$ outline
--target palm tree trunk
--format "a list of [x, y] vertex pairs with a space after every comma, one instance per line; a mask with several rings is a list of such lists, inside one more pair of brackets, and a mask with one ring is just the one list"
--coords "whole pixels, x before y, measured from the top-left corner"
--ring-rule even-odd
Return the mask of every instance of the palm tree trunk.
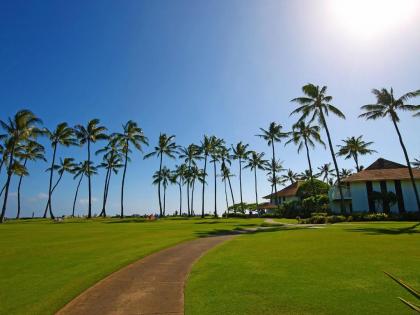
[[228, 198], [227, 191], [226, 178], [224, 181], [225, 201], [226, 199], [226, 218], [228, 218], [229, 212], [229, 207]]
[[[52, 214], [51, 197], [52, 195], [52, 185], [54, 168], [55, 160], [56, 157], [57, 143], [54, 143], [53, 154], [53, 156], [50, 169], [49, 186], [48, 196], [47, 207], [45, 211], [44, 212], [43, 218], [46, 218], [48, 209], [50, 210], [50, 214]], [[54, 218], [53, 214], [51, 217], [52, 219]]]
[[106, 217], [106, 206], [109, 189], [110, 181], [112, 175], [112, 171], [110, 171], [109, 174], [107, 183], [106, 188], [105, 200], [103, 210], [103, 216]]
[[6, 184], [4, 184], [0, 192], [0, 196], [3, 195], [4, 189], [5, 191]]
[[242, 189], [242, 178], [241, 173], [242, 175], [241, 169], [242, 171], [241, 162], [241, 158], [239, 158], [239, 173], [240, 189], [240, 194], [241, 206], [241, 210], [243, 214], [244, 212], [243, 202]]
[[193, 181], [191, 187], [191, 204], [190, 215], [193, 216], [194, 214], [194, 195], [195, 181]]
[[358, 157], [357, 153], [353, 155], [356, 166], [356, 171], [359, 172], [360, 172], [360, 169], [358, 161]]
[[417, 205], [417, 209], [420, 213], [420, 200], [419, 195], [414, 178], [413, 174], [408, 155], [405, 145], [404, 145], [402, 137], [396, 122], [395, 119], [392, 119], [394, 126], [397, 132], [400, 144], [403, 150], [406, 161], [408, 167], [409, 173], [413, 188], [416, 199]]
[[84, 175], [81, 175], [80, 180], [79, 180], [75, 194], [74, 200], [73, 203], [72, 213], [72, 217], [74, 217], [75, 210], [75, 206], [77, 198], [80, 185]]
[[206, 172], [207, 160], [208, 156], [209, 155], [205, 154], [204, 169], [204, 180], [202, 184], [202, 209], [201, 218], [204, 218], [204, 213], [205, 195], [205, 191], [206, 175], [207, 175]]
[[[190, 182], [191, 181], [187, 180], [187, 215], [190, 216]], [[191, 161], [189, 161], [188, 165], [188, 169], [190, 172], [191, 168]]]
[[9, 162], [10, 160], [7, 170], [7, 178], [5, 186], [5, 193], [4, 198], [1, 215], [0, 216], [0, 223], [3, 223], [4, 221], [5, 213], [7, 204], [8, 194], [11, 178], [13, 173], [12, 168], [14, 160], [13, 161], [14, 153], [14, 143], [12, 146], [12, 149], [10, 153], [10, 157]]
[[161, 179], [160, 181], [162, 165], [163, 157], [163, 153], [161, 153], [160, 158], [159, 174], [158, 189], [159, 208], [160, 212], [160, 216], [162, 216], [162, 210], [161, 193]]
[[230, 179], [230, 177], [228, 177], [228, 182], [230, 190], [232, 200], [232, 204], [235, 205], [235, 201], [232, 187]]
[[273, 159], [272, 164], [272, 170], [274, 182], [275, 200], [276, 205], [279, 207], [279, 205], [277, 193], [277, 182], [275, 166], [276, 159], [275, 154], [274, 140], [272, 138], [272, 155]]
[[[52, 195], [55, 190], [55, 189], [61, 180], [61, 179], [63, 175], [63, 173], [61, 173], [58, 179], [54, 185], [51, 190], [51, 197]], [[48, 200], [44, 211], [45, 214], [45, 216], [48, 211], [50, 203], [48, 203]]]
[[259, 215], [258, 202], [258, 194], [257, 177], [257, 169], [255, 166], [254, 171], [254, 176], [255, 190], [256, 206], [256, 210]]
[[217, 210], [217, 174], [216, 165], [216, 161], [213, 162], [214, 168], [214, 216], [217, 217], [218, 217]]
[[182, 215], [182, 180], [179, 184], [179, 189], [180, 199], [179, 214], [181, 217]]
[[[124, 169], [122, 178], [121, 193], [121, 210], [120, 217], [123, 218], [124, 216], [124, 189], [126, 172], [128, 159], [128, 141], [127, 139], [126, 147], [125, 158]], [[159, 191], [160, 189], [160, 185], [159, 186]], [[160, 184], [160, 180], [159, 183]]]
[[166, 214], [166, 186], [164, 186], [164, 190], [163, 205], [163, 216], [167, 215]]
[[[17, 204], [18, 202], [17, 208], [17, 212], [16, 219], [18, 219], [20, 218], [21, 206], [21, 197], [20, 199], [21, 194], [20, 193], [21, 189], [21, 185], [23, 177], [22, 174], [19, 179], [18, 187], [17, 192]], [[23, 166], [25, 167], [27, 163], [27, 159], [25, 159], [24, 162]]]
[[110, 170], [108, 167], [105, 179], [104, 187], [103, 198], [103, 204], [102, 209], [100, 215], [105, 217], [105, 209], [106, 197], [108, 181]]
[[92, 214], [91, 200], [91, 180], [90, 163], [90, 140], [88, 140], [88, 165], [87, 169], [88, 173], [88, 190], [89, 194], [88, 211], [88, 218], [91, 218]]
[[338, 187], [339, 189], [340, 199], [340, 203], [341, 213], [344, 214], [345, 212], [345, 207], [343, 194], [341, 184], [341, 180], [340, 178], [338, 165], [337, 163], [335, 154], [332, 143], [331, 138], [327, 124], [322, 110], [320, 108], [321, 121], [326, 131], [328, 141], [331, 155], [332, 157], [336, 173]]
[[308, 147], [306, 137], [305, 139], [305, 144], [307, 157], [309, 168], [311, 180], [313, 179], [313, 175], [312, 166], [310, 158], [309, 149]]

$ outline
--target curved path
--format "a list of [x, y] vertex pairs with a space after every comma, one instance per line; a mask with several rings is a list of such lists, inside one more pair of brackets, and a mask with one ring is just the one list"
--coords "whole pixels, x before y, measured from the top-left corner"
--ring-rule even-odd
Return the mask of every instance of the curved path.
[[133, 263], [110, 275], [81, 294], [56, 313], [62, 315], [70, 315], [121, 314], [184, 314], [184, 286], [189, 272], [193, 264], [209, 249], [233, 237], [233, 235], [224, 235], [198, 239], [180, 244], [153, 254]]

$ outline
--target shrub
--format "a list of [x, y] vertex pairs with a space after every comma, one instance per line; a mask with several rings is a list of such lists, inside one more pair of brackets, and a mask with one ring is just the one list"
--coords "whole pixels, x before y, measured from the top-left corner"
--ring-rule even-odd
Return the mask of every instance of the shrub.
[[297, 191], [297, 195], [302, 199], [303, 199], [316, 195], [327, 195], [330, 186], [322, 181], [315, 179], [311, 180], [313, 181], [309, 180], [306, 181], [300, 185]]
[[305, 214], [308, 214], [312, 212], [328, 212], [329, 210], [329, 200], [328, 195], [322, 194], [321, 195], [317, 195], [311, 196], [302, 200], [302, 207], [304, 211]]

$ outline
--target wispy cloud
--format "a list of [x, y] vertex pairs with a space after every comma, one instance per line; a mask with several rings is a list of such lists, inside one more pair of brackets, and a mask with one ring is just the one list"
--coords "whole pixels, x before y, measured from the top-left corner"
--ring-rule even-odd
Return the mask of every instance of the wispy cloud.
[[43, 200], [48, 199], [48, 194], [46, 193], [41, 192], [39, 193], [38, 193], [36, 197], [38, 198], [36, 199]]
[[[87, 198], [82, 198], [79, 200], [79, 204], [82, 205], [87, 205], [89, 203], [89, 199]], [[93, 197], [91, 198], [92, 202], [93, 203], [97, 202], [98, 199], [95, 197]]]

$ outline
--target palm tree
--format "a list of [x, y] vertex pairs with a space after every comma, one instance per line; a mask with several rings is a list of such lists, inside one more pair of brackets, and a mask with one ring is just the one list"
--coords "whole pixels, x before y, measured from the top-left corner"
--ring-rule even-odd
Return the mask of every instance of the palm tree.
[[226, 182], [228, 182], [230, 187], [230, 190], [232, 198], [232, 205], [236, 204], [234, 202], [234, 201], [232, 189], [230, 182], [230, 178], [234, 176], [235, 175], [231, 174], [230, 170], [222, 161], [221, 168], [221, 173], [222, 181], [224, 182], [224, 186], [226, 203], [226, 212], [227, 218], [229, 215], [229, 205], [227, 191], [227, 187]]
[[[53, 165], [54, 170], [58, 172], [59, 176], [52, 188], [51, 191], [51, 197], [62, 178], [65, 172], [72, 173], [76, 165], [73, 158], [63, 158], [65, 159], [60, 158], [60, 164], [57, 164]], [[47, 201], [45, 208], [44, 213], [47, 213], [49, 206], [50, 203]], [[51, 216], [53, 219], [54, 217], [52, 210], [50, 210]], [[50, 172], [51, 172], [50, 168], [49, 168], [45, 171]]]
[[268, 165], [268, 160], [263, 159], [264, 155], [264, 153], [258, 153], [254, 151], [251, 151], [250, 157], [248, 159], [248, 164], [243, 168], [250, 168], [251, 172], [253, 169], [254, 173], [254, 182], [255, 188], [256, 208], [256, 209], [258, 213], [258, 196], [257, 175], [257, 169], [264, 170], [265, 170]]
[[[5, 162], [6, 164], [8, 153], [5, 146], [3, 146], [0, 142], [0, 160], [1, 158], [0, 165], [0, 175], [4, 164]], [[0, 135], [0, 140], [3, 140], [6, 136], [7, 135]]]
[[[75, 125], [75, 131], [76, 135], [79, 140], [80, 144], [82, 145], [86, 143], [88, 151], [87, 161], [88, 161], [87, 165], [88, 169], [91, 166], [91, 150], [90, 152], [91, 145], [99, 140], [105, 140], [109, 138], [105, 133], [107, 128], [99, 125], [101, 120], [97, 119], [92, 119], [87, 123], [86, 127], [82, 125]], [[91, 176], [93, 173], [88, 170], [86, 174], [88, 179], [88, 190], [89, 194], [88, 207], [88, 218], [91, 218], [92, 212], [92, 207], [91, 202], [92, 204], [91, 189]]]
[[417, 203], [418, 210], [420, 213], [420, 200], [419, 195], [414, 178], [408, 154], [402, 138], [402, 136], [398, 127], [398, 123], [400, 120], [397, 111], [414, 111], [418, 109], [420, 105], [411, 105], [406, 103], [409, 99], [420, 96], [420, 90], [407, 93], [398, 98], [394, 97], [392, 87], [389, 92], [387, 89], [383, 88], [381, 90], [373, 89], [372, 92], [376, 98], [376, 104], [370, 104], [362, 106], [361, 109], [365, 111], [365, 112], [358, 116], [363, 117], [369, 120], [375, 120], [380, 118], [389, 117], [391, 120], [397, 133], [406, 161], [408, 168], [411, 180]]
[[361, 171], [358, 158], [359, 154], [362, 155], [371, 154], [377, 152], [377, 151], [368, 148], [374, 143], [372, 142], [365, 142], [362, 138], [362, 134], [358, 137], [349, 137], [342, 141], [345, 145], [338, 145], [339, 149], [338, 156], [345, 156], [345, 159], [353, 158], [355, 162], [356, 166], [356, 170], [357, 172]]
[[249, 145], [247, 144], [243, 144], [242, 141], [238, 143], [237, 143], [235, 147], [232, 146], [233, 154], [233, 158], [238, 160], [239, 162], [239, 175], [240, 191], [241, 209], [243, 213], [244, 209], [244, 208], [242, 192], [242, 162], [247, 159], [249, 154], [251, 152], [247, 149]]
[[[260, 128], [262, 134], [257, 136], [261, 137], [266, 141], [267, 141], [268, 146], [271, 146], [272, 152], [272, 161], [276, 161], [275, 150], [275, 142], [279, 142], [283, 139], [281, 138], [287, 138], [289, 134], [285, 132], [281, 132], [283, 127], [279, 124], [274, 123], [276, 122], [271, 122], [268, 129], [266, 130], [262, 128]], [[276, 203], [278, 203], [277, 198], [277, 181], [274, 181], [274, 188], [276, 196]], [[277, 178], [276, 174], [276, 170], [272, 167], [272, 172], [273, 178]], [[272, 165], [273, 167], [273, 162]], [[241, 202], [242, 204], [242, 199]]]
[[344, 179], [344, 178], [348, 177], [353, 174], [353, 170], [352, 169], [348, 169], [342, 168], [340, 171], [340, 177]]
[[331, 168], [331, 163], [326, 163], [319, 167], [318, 168], [319, 172], [320, 173], [316, 174], [323, 178], [323, 181], [331, 185], [332, 185], [330, 178], [330, 176], [333, 176], [333, 171]]
[[142, 129], [138, 126], [136, 122], [129, 120], [123, 127], [123, 133], [116, 134], [116, 138], [120, 143], [121, 147], [121, 151], [124, 156], [124, 166], [122, 179], [121, 192], [121, 212], [120, 217], [123, 218], [124, 214], [124, 187], [127, 165], [129, 160], [129, 156], [128, 156], [131, 151], [130, 144], [136, 149], [143, 153], [142, 145], [148, 145], [148, 139], [144, 134]]
[[180, 164], [182, 165], [177, 165], [175, 170], [173, 172], [173, 180], [178, 184], [179, 188], [179, 202], [180, 200], [179, 209], [179, 215], [182, 216], [182, 186], [184, 185], [185, 181], [185, 176], [188, 169], [187, 165], [185, 164]]
[[291, 115], [296, 114], [302, 114], [298, 121], [303, 121], [310, 116], [311, 116], [309, 123], [312, 123], [316, 118], [320, 125], [325, 129], [328, 141], [330, 151], [333, 161], [336, 173], [340, 197], [341, 212], [344, 213], [345, 209], [344, 200], [339, 173], [339, 170], [330, 134], [325, 116], [328, 116], [330, 112], [341, 118], [345, 119], [345, 115], [336, 107], [330, 103], [334, 99], [330, 96], [326, 95], [327, 88], [325, 85], [321, 88], [312, 84], [308, 84], [302, 87], [302, 90], [305, 96], [296, 98], [291, 100], [300, 106], [292, 112]]
[[204, 181], [204, 171], [198, 168], [197, 165], [193, 165], [187, 173], [187, 179], [190, 184], [191, 188], [191, 208], [190, 206], [191, 211], [190, 215], [194, 215], [194, 194], [195, 182], [198, 181], [201, 183]]
[[102, 208], [101, 212], [99, 216], [106, 217], [106, 204], [108, 196], [109, 187], [112, 173], [117, 174], [119, 169], [123, 166], [122, 161], [122, 157], [116, 142], [115, 136], [111, 136], [109, 142], [107, 146], [97, 151], [96, 154], [104, 152], [103, 161], [99, 165], [99, 167], [107, 169], [106, 173], [104, 186], [103, 201]]
[[[221, 157], [220, 152], [221, 154], [221, 146], [224, 146], [224, 141], [225, 140], [214, 137], [213, 142], [212, 148], [210, 153], [211, 157], [211, 161], [209, 162], [213, 163], [214, 175], [214, 216], [218, 218], [217, 209], [217, 170], [216, 165], [218, 161], [220, 161]], [[202, 216], [203, 217], [204, 212], [203, 211]], [[204, 181], [203, 181], [203, 187], [204, 185]]]
[[420, 157], [419, 159], [415, 158], [413, 162], [411, 162], [412, 166], [415, 168], [420, 169]]
[[283, 184], [285, 181], [280, 175], [279, 177], [279, 173], [284, 170], [282, 164], [283, 163], [279, 160], [271, 160], [268, 165], [269, 165], [266, 170], [268, 171], [267, 174], [269, 183], [271, 184], [271, 192], [270, 203], [273, 203], [273, 195], [275, 196], [275, 202], [278, 206], [279, 205], [278, 196], [277, 198], [277, 193], [274, 195], [275, 189], [279, 184]]
[[45, 127], [45, 132], [50, 141], [53, 153], [50, 167], [49, 186], [48, 193], [47, 210], [43, 213], [43, 218], [46, 218], [48, 209], [50, 213], [51, 218], [54, 218], [52, 208], [52, 203], [51, 199], [53, 183], [53, 178], [54, 168], [58, 146], [62, 145], [66, 147], [77, 144], [76, 140], [74, 137], [74, 130], [70, 127], [69, 127], [67, 123], [63, 122], [58, 124], [54, 130], [50, 130]]
[[[204, 167], [203, 171], [204, 173], [204, 177], [208, 176], [206, 170], [207, 166], [207, 161], [209, 154], [213, 151], [217, 141], [217, 138], [214, 136], [208, 137], [210, 136], [204, 135], [204, 137], [202, 141], [201, 142], [200, 150], [203, 156], [204, 160]], [[204, 218], [204, 214], [205, 194], [205, 181], [203, 181], [202, 188], [202, 210], [201, 217]]]
[[318, 126], [307, 124], [303, 121], [300, 121], [293, 126], [293, 131], [290, 133], [291, 139], [285, 143], [287, 144], [292, 142], [298, 146], [298, 154], [304, 146], [306, 150], [307, 159], [309, 168], [310, 178], [311, 180], [313, 177], [313, 173], [312, 166], [309, 153], [309, 146], [313, 148], [315, 147], [315, 142], [322, 144], [325, 148], [325, 144], [322, 140], [320, 136], [320, 127]]
[[164, 190], [163, 199], [163, 211], [161, 215], [164, 216], [166, 215], [166, 191], [167, 187], [171, 181], [171, 171], [165, 166], [158, 170], [160, 171], [156, 171], [153, 176], [153, 184], [158, 185], [159, 188], [161, 184], [162, 185]]
[[28, 161], [35, 161], [40, 159], [46, 161], [44, 156], [45, 150], [42, 145], [35, 141], [31, 140], [20, 146], [17, 150], [16, 155], [23, 163], [22, 165], [15, 170], [15, 174], [19, 175], [19, 179], [17, 193], [17, 212], [16, 219], [19, 219], [21, 210], [21, 186], [23, 177], [29, 175], [26, 166]]
[[308, 180], [312, 180], [314, 177], [315, 179], [317, 178], [321, 175], [317, 174], [312, 174], [310, 170], [308, 169], [298, 174], [299, 181], [300, 180], [304, 180], [304, 181]]
[[85, 176], [89, 178], [91, 176], [97, 174], [97, 167], [93, 165], [94, 164], [90, 161], [86, 160], [82, 162], [81, 162], [73, 168], [72, 172], [75, 174], [73, 179], [75, 179], [80, 176], [77, 186], [73, 203], [72, 213], [72, 217], [74, 217], [75, 209], [79, 188], [83, 178]]
[[37, 127], [43, 122], [38, 118], [29, 110], [20, 110], [15, 114], [13, 118], [9, 118], [7, 122], [0, 120], [1, 127], [6, 131], [6, 135], [4, 136], [6, 149], [9, 155], [7, 169], [7, 180], [6, 178], [4, 197], [2, 209], [0, 216], [0, 223], [3, 223], [6, 209], [11, 178], [15, 170], [20, 167], [19, 162], [15, 160], [16, 149], [22, 144], [29, 140], [34, 140], [37, 136], [42, 134], [42, 130]]
[[[180, 151], [179, 158], [184, 159], [184, 162], [188, 165], [188, 169], [190, 170], [192, 166], [196, 165], [196, 160], [203, 158], [200, 156], [201, 152], [200, 147], [194, 144], [191, 144], [187, 147], [181, 148]], [[190, 181], [187, 181], [187, 205], [188, 215], [189, 217], [191, 213], [190, 208]]]
[[[173, 135], [169, 136], [165, 134], [160, 134], [158, 144], [154, 149], [154, 151], [144, 156], [144, 159], [154, 156], [160, 157], [159, 173], [161, 172], [162, 168], [163, 156], [165, 155], [175, 160], [175, 154], [177, 153], [178, 147], [174, 142], [175, 136]], [[159, 202], [160, 216], [163, 216], [161, 197], [161, 184], [159, 181], [158, 186], [158, 194]]]
[[290, 184], [292, 184], [296, 182], [298, 180], [299, 176], [298, 174], [294, 172], [290, 169], [288, 169], [285, 174], [282, 175], [281, 178], [282, 179], [285, 181], [290, 181]]
[[230, 169], [228, 168], [228, 164], [230, 167], [231, 163], [231, 159], [232, 157], [230, 153], [231, 149], [232, 148], [228, 148], [224, 145], [220, 145], [219, 153], [221, 161], [221, 166], [222, 172], [226, 171], [227, 173], [232, 175], [231, 176], [227, 176], [227, 180], [229, 185], [232, 201], [232, 204], [235, 204], [235, 201], [233, 192], [230, 178], [234, 176], [234, 174], [231, 174]]

